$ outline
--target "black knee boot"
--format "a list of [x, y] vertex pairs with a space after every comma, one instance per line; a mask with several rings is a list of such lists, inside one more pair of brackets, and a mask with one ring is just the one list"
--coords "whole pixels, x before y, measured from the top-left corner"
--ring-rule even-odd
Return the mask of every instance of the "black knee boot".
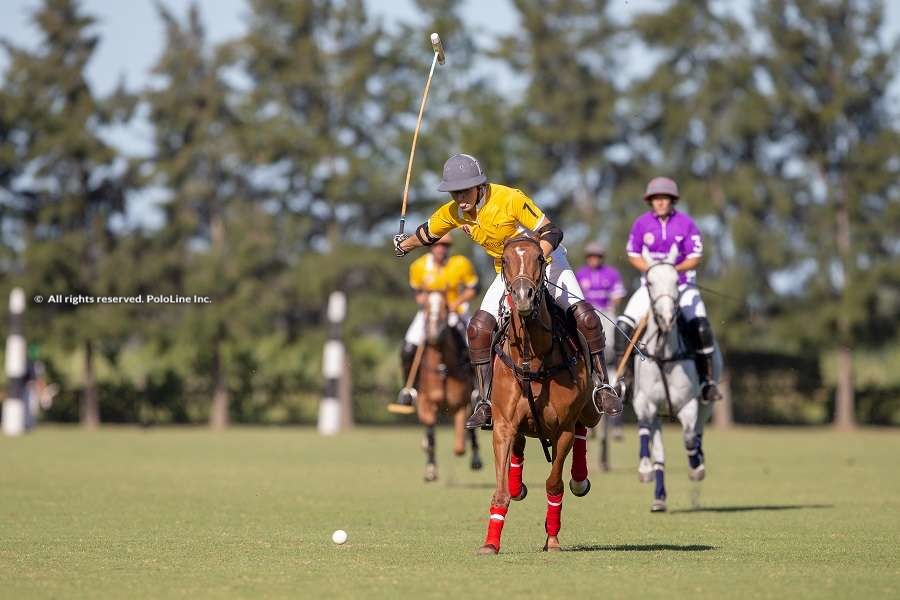
[[472, 429], [481, 428], [488, 429], [492, 427], [492, 416], [490, 400], [490, 395], [492, 376], [492, 351], [491, 344], [496, 323], [494, 317], [488, 312], [480, 310], [471, 319], [467, 331], [470, 358], [474, 373], [479, 396], [472, 414], [466, 423], [466, 429]]
[[700, 382], [701, 400], [706, 403], [723, 399], [714, 378], [713, 366], [715, 347], [715, 342], [711, 326], [707, 318], [699, 317], [692, 320], [688, 325], [694, 341], [696, 355], [695, 364]]
[[591, 377], [594, 388], [593, 394], [600, 397], [601, 410], [611, 418], [622, 413], [622, 403], [619, 396], [609, 383], [604, 355], [605, 343], [605, 338], [600, 318], [591, 304], [586, 301], [579, 301], [569, 309], [576, 323], [578, 329], [586, 339], [590, 353]]

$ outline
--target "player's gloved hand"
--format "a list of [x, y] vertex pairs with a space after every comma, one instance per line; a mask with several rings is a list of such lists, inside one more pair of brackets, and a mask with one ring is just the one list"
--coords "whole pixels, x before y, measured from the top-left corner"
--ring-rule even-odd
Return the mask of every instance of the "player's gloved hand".
[[403, 249], [401, 245], [403, 241], [411, 237], [410, 234], [398, 234], [393, 237], [394, 250], [397, 257], [402, 257], [409, 253], [408, 251]]

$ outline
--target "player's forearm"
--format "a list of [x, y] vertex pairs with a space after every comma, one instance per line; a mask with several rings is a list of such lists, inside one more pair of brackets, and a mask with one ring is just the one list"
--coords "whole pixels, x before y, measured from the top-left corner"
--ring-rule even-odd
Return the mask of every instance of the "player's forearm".
[[649, 267], [645, 259], [641, 256], [629, 256], [628, 259], [631, 265], [640, 272], [642, 273], [647, 271]]
[[687, 258], [682, 262], [675, 266], [678, 272], [682, 272], [692, 270], [698, 267], [701, 261], [701, 257], [695, 257], [691, 258]]
[[470, 287], [463, 290], [458, 297], [456, 304], [459, 305], [471, 301], [477, 295], [477, 291], [475, 287]]

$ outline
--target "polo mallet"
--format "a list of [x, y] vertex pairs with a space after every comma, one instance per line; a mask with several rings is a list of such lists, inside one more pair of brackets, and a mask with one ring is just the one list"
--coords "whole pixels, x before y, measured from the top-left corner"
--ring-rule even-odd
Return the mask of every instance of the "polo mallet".
[[[404, 390], [408, 390], [414, 400], [417, 396], [417, 392], [413, 387], [414, 382], [417, 375], [426, 343], [422, 342], [418, 347], [412, 364], [405, 383]], [[415, 412], [415, 408], [413, 406], [396, 403], [390, 403], [386, 409], [393, 414], [411, 414]]]
[[625, 367], [636, 344], [643, 332], [647, 324], [649, 313], [647, 313], [639, 322], [629, 342], [629, 344], [625, 352], [616, 369], [616, 382], [622, 375]]
[[431, 66], [426, 82], [415, 128], [411, 148], [403, 193], [401, 214], [399, 228], [399, 233], [403, 235], [405, 226], [405, 218], [407, 207], [409, 187], [416, 146], [419, 130], [421, 125], [430, 85], [434, 72], [436, 64], [444, 65], [445, 61], [445, 56], [443, 47], [439, 36], [436, 32], [431, 34], [430, 39], [434, 53], [434, 57]]

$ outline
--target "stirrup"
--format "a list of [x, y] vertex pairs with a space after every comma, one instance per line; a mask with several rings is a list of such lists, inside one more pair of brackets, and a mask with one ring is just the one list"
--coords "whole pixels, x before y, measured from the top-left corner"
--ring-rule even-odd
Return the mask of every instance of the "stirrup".
[[700, 390], [700, 401], [704, 404], [709, 404], [713, 402], [722, 400], [723, 396], [719, 390], [716, 382], [710, 381], [705, 381], [701, 383]]
[[[597, 412], [602, 414], [606, 414], [602, 407], [602, 402], [598, 403], [598, 398], [601, 392], [605, 390], [609, 391], [613, 395], [617, 398], [620, 398], [616, 388], [608, 383], [602, 383], [594, 387], [592, 394], [592, 401]], [[612, 417], [621, 414], [621, 410], [614, 415], [607, 415]]]
[[476, 405], [471, 416], [470, 416], [465, 425], [466, 429], [475, 429], [480, 428], [483, 430], [493, 430], [491, 403], [481, 400]]

